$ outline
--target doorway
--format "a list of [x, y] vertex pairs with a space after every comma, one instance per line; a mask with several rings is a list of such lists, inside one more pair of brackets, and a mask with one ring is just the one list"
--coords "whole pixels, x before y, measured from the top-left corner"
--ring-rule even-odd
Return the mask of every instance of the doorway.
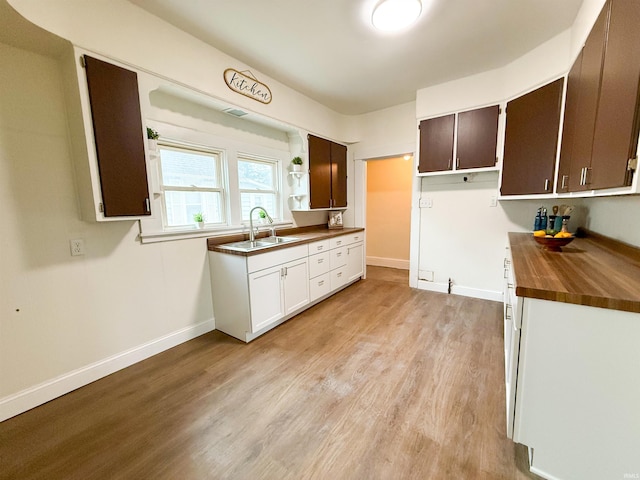
[[366, 253], [366, 265], [388, 267], [399, 269], [409, 270], [410, 259], [411, 213], [413, 170], [413, 156], [405, 156], [377, 159], [370, 159], [366, 161], [366, 225], [367, 232]]

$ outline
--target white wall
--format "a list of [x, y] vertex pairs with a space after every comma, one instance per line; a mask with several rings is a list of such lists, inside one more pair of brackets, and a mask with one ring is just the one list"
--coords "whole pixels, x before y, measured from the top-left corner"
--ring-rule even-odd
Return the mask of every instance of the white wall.
[[[0, 44], [0, 156], [0, 221], [2, 225], [0, 242], [0, 420], [32, 406], [35, 400], [47, 401], [47, 395], [65, 393], [61, 386], [73, 388], [93, 379], [84, 368], [92, 366], [95, 372], [108, 373], [109, 364], [120, 366], [153, 352], [160, 344], [128, 353], [173, 333], [176, 342], [214, 328], [205, 240], [200, 239], [141, 246], [137, 239], [137, 222], [87, 223], [80, 220], [72, 166], [59, 64], [52, 59]], [[69, 242], [72, 238], [84, 238], [86, 255], [70, 257]], [[165, 338], [164, 345], [173, 341]]]
[[588, 213], [585, 222], [585, 228], [619, 240], [626, 243], [640, 247], [640, 196], [625, 196], [623, 197], [608, 197], [587, 199], [583, 202]]
[[[75, 45], [165, 77], [214, 98], [223, 100], [247, 110], [297, 126], [338, 141], [349, 142], [356, 141], [353, 117], [341, 115], [284, 85], [159, 19], [142, 9], [124, 0], [102, 0], [96, 1], [76, 0], [7, 0], [17, 11], [33, 23], [71, 42]], [[224, 82], [222, 73], [227, 67], [241, 71], [249, 69], [263, 83], [269, 86], [273, 99], [270, 104], [265, 105], [230, 90]]]
[[[507, 231], [530, 231], [537, 208], [543, 205], [550, 209], [555, 202], [545, 201], [500, 201], [495, 208], [490, 206], [491, 198], [498, 195], [498, 174], [494, 172], [468, 176], [468, 182], [464, 182], [462, 174], [423, 178], [417, 185], [417, 196], [431, 198], [433, 207], [420, 209], [412, 226], [418, 245], [418, 253], [411, 261], [418, 266], [410, 272], [420, 287], [445, 292], [450, 277], [453, 283], [452, 292], [497, 300], [501, 299], [502, 279], [502, 263]], [[419, 119], [503, 102], [565, 74], [569, 64], [571, 35], [566, 31], [503, 68], [490, 71], [417, 91], [416, 115]], [[571, 222], [572, 229], [579, 225], [581, 209], [577, 209]]]

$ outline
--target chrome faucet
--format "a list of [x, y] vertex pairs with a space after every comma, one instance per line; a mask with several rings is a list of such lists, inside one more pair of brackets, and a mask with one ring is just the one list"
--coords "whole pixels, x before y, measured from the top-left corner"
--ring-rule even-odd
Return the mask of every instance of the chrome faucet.
[[[255, 241], [255, 234], [253, 224], [253, 212], [256, 210], [261, 210], [266, 216], [270, 224], [273, 224], [273, 220], [264, 208], [260, 206], [255, 206], [257, 207], [252, 208], [249, 216], [250, 226], [249, 239], [251, 242]], [[256, 229], [257, 231], [257, 226]]]

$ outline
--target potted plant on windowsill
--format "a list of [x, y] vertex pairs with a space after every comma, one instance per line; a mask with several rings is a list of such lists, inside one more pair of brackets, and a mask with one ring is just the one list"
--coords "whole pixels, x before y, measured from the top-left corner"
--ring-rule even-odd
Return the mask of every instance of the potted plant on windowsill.
[[157, 140], [159, 136], [158, 132], [153, 129], [149, 127], [146, 127], [147, 132], [148, 146], [149, 150], [152, 151], [157, 151]]
[[297, 156], [292, 159], [291, 164], [292, 162], [292, 171], [295, 172], [300, 172], [302, 171], [302, 167], [303, 161], [301, 157]]
[[193, 218], [196, 223], [198, 229], [202, 229], [204, 228], [204, 224], [205, 218], [203, 213], [199, 212], [193, 215]]

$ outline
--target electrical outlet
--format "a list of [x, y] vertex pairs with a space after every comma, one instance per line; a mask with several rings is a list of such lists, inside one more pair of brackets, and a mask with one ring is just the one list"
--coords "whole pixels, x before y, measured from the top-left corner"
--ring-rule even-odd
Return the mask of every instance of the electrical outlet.
[[497, 207], [497, 198], [496, 196], [492, 196], [490, 199], [490, 203], [489, 206], [492, 207]]
[[82, 239], [74, 239], [70, 240], [70, 252], [72, 256], [79, 256], [84, 255], [85, 251], [84, 246], [84, 240]]
[[420, 208], [432, 208], [433, 206], [433, 202], [431, 197], [421, 197], [419, 203]]

